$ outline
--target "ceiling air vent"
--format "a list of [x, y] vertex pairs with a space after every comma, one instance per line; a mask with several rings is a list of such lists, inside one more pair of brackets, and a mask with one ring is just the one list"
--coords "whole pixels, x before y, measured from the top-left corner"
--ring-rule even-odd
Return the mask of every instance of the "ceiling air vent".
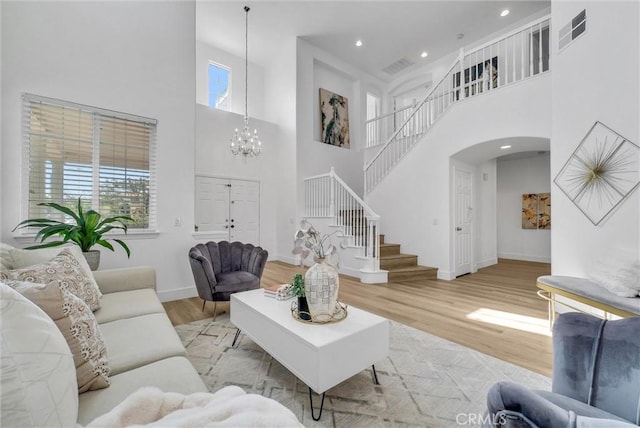
[[389, 75], [393, 75], [415, 64], [415, 63], [405, 58], [402, 58], [398, 60], [387, 66], [381, 70]]
[[559, 32], [559, 48], [560, 50], [564, 49], [567, 45], [578, 37], [585, 32], [586, 28], [586, 10], [582, 10], [581, 12], [572, 19], [572, 21], [565, 25]]

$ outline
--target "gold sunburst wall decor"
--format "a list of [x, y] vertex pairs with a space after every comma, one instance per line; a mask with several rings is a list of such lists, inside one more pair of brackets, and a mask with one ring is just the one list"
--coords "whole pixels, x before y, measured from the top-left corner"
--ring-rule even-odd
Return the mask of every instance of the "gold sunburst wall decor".
[[599, 224], [626, 198], [640, 185], [640, 148], [607, 126], [597, 120], [555, 178], [554, 182], [595, 226]]

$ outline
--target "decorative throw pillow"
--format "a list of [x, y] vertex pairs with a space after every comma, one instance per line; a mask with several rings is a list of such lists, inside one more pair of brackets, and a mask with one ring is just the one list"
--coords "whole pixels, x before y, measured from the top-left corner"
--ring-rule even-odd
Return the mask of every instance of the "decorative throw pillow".
[[60, 286], [60, 280], [45, 285], [25, 282], [10, 285], [38, 306], [51, 318], [62, 333], [73, 355], [76, 370], [78, 389], [80, 393], [90, 390], [100, 389], [109, 386], [109, 378], [110, 370], [107, 360], [107, 351], [102, 335], [95, 317], [84, 301], [73, 294], [67, 288]]
[[0, 282], [0, 318], [1, 340], [0, 354], [1, 358], [0, 381], [0, 427], [32, 427], [53, 426], [64, 427], [75, 426], [78, 413], [78, 397], [76, 375], [72, 354], [63, 336], [49, 316], [19, 293]]
[[69, 250], [73, 256], [77, 259], [80, 265], [87, 275], [91, 274], [91, 270], [86, 260], [80, 247], [76, 245], [70, 245], [66, 246], [49, 248], [35, 249], [30, 250], [15, 248], [10, 248], [9, 252], [13, 265], [12, 269], [18, 269], [49, 261], [64, 250]]
[[87, 275], [69, 249], [64, 249], [56, 256], [48, 262], [41, 263], [24, 268], [0, 272], [0, 280], [8, 280], [12, 279], [22, 281], [37, 283], [48, 283], [54, 280], [60, 280], [60, 287], [67, 289], [80, 298], [94, 311], [100, 308], [100, 299], [102, 295], [91, 273]]
[[0, 270], [8, 270], [14, 268], [12, 258], [9, 251], [15, 248], [7, 244], [0, 243]]
[[587, 272], [589, 279], [618, 296], [623, 297], [637, 297], [640, 293], [640, 259], [636, 253], [620, 249], [605, 251], [603, 255], [592, 261]]
[[50, 261], [64, 250], [70, 251], [80, 266], [83, 272], [95, 288], [99, 290], [99, 287], [95, 281], [93, 274], [79, 246], [75, 245], [68, 246], [30, 250], [12, 248], [8, 251], [13, 265], [10, 269], [19, 269]]

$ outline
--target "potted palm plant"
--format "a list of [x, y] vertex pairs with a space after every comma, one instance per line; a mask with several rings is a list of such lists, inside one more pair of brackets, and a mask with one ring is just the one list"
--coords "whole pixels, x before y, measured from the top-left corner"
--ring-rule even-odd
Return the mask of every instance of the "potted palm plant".
[[[81, 198], [78, 198], [77, 209], [76, 211], [64, 206], [51, 202], [37, 204], [41, 206], [46, 206], [67, 215], [71, 221], [66, 222], [45, 218], [28, 219], [19, 223], [14, 229], [31, 228], [39, 229], [35, 237], [36, 241], [40, 240], [41, 244], [31, 246], [26, 249], [34, 249], [54, 247], [69, 243], [75, 243], [80, 247], [91, 269], [97, 270], [100, 260], [100, 251], [91, 249], [95, 245], [99, 245], [113, 251], [115, 247], [103, 236], [108, 232], [115, 229], [122, 230], [126, 235], [128, 227], [126, 222], [134, 220], [130, 217], [122, 216], [104, 217], [94, 210], [84, 211], [81, 205]], [[124, 249], [128, 257], [130, 257], [130, 250], [126, 243], [119, 239], [111, 239]], [[61, 240], [43, 242], [52, 236], [60, 236]]]

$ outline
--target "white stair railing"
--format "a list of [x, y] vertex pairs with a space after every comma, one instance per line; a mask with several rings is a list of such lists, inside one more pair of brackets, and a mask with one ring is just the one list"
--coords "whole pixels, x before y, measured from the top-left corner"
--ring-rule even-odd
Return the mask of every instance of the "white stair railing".
[[544, 73], [550, 70], [549, 44], [550, 26], [550, 17], [546, 16], [478, 47], [467, 53], [461, 50], [459, 56], [441, 80], [431, 90], [423, 100], [408, 114], [403, 111], [399, 114], [407, 117], [400, 126], [390, 126], [390, 118], [396, 118], [396, 113], [386, 114], [366, 122], [366, 140], [369, 146], [386, 141], [379, 151], [364, 167], [364, 182], [365, 194], [370, 192], [453, 104]]
[[363, 249], [363, 257], [368, 260], [366, 270], [379, 271], [379, 239], [380, 217], [337, 175], [333, 167], [329, 173], [307, 178], [304, 180], [305, 198], [304, 216], [310, 218], [331, 218], [333, 226], [340, 227], [344, 236], [349, 241], [348, 246]]
[[414, 104], [374, 118], [365, 122], [366, 130], [366, 147], [372, 147], [384, 143], [405, 123], [417, 105], [415, 102]]

